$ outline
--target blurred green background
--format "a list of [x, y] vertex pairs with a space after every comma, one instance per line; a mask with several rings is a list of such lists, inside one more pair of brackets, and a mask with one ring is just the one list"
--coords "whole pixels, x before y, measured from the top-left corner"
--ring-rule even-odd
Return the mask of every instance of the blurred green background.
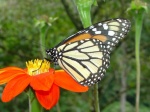
[[[62, 40], [66, 38], [72, 34], [82, 29], [82, 25], [75, 5], [72, 0], [6, 0], [0, 0], [0, 67], [2, 68], [8, 66], [16, 66], [20, 67], [25, 68], [25, 61], [32, 59], [39, 58], [43, 58], [40, 50], [40, 46], [43, 46], [48, 49], [54, 46]], [[122, 104], [122, 98], [125, 97], [126, 103], [126, 112], [131, 112], [135, 111], [135, 99], [136, 77], [135, 52], [135, 43], [134, 34], [135, 36], [134, 24], [135, 24], [133, 15], [126, 13], [127, 8], [129, 8], [131, 1], [129, 0], [98, 0], [98, 6], [93, 6], [91, 12], [92, 22], [95, 23], [104, 20], [108, 19], [121, 17], [122, 18], [128, 18], [132, 22], [132, 27], [128, 35], [121, 43], [111, 55], [111, 63], [109, 68], [105, 76], [101, 82], [99, 82], [99, 97], [100, 107], [102, 112], [121, 112], [120, 108]], [[150, 52], [149, 54], [150, 46], [150, 11], [144, 15], [144, 22], [142, 32], [140, 51], [141, 69], [141, 74], [140, 107], [140, 112], [150, 112]], [[75, 93], [63, 90], [61, 90], [61, 94], [59, 102], [61, 112], [94, 112], [93, 100], [93, 87], [91, 87], [89, 91], [85, 93]], [[0, 112], [28, 112], [28, 100], [26, 94], [21, 94], [9, 103], [0, 102]], [[48, 30], [46, 37], [46, 41], [45, 45], [41, 45], [39, 42], [39, 37], [40, 33], [39, 28], [34, 24], [36, 24], [35, 20], [38, 19], [38, 20], [42, 19], [47, 20], [48, 17], [57, 17], [57, 20], [52, 23]], [[125, 90], [123, 91], [121, 90], [123, 81], [125, 81]], [[57, 112], [57, 108], [55, 106], [50, 112]], [[145, 0], [148, 4], [148, 9], [149, 7], [150, 0]], [[2, 93], [3, 88], [1, 85], [0, 89], [0, 93]]]

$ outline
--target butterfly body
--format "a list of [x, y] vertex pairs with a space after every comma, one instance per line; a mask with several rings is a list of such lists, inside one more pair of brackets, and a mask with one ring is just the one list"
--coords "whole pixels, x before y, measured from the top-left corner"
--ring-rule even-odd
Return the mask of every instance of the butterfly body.
[[111, 53], [113, 49], [120, 40], [125, 37], [125, 36], [129, 30], [130, 26], [130, 22], [128, 20], [124, 19], [111, 19], [113, 20], [109, 20], [95, 24], [78, 32], [77, 33], [72, 35], [61, 42], [56, 46], [52, 49], [46, 50], [46, 53], [51, 57], [51, 61], [57, 64], [67, 72], [79, 83], [86, 86], [89, 86], [94, 84], [101, 80], [105, 73], [107, 68], [109, 67], [110, 59], [110, 53]]

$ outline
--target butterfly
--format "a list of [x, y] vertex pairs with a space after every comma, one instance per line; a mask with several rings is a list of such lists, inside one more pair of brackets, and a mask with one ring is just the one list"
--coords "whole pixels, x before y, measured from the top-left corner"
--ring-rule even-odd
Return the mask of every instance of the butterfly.
[[50, 56], [50, 61], [54, 63], [55, 64], [57, 64], [68, 73], [80, 84], [86, 86], [90, 86], [96, 83], [101, 80], [110, 64], [110, 55], [114, 48], [118, 43], [120, 40], [124, 38], [129, 31], [131, 25], [130, 21], [126, 19], [116, 18], [117, 19], [112, 19], [97, 23], [82, 30], [72, 35], [65, 39], [53, 48], [46, 50], [47, 55]]

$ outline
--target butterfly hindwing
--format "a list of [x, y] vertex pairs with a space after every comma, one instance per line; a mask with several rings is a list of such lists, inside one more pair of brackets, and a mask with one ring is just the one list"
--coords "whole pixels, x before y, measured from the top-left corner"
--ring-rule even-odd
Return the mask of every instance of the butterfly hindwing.
[[81, 84], [85, 85], [89, 85], [87, 86], [94, 84], [103, 77], [105, 72], [109, 65], [109, 55], [105, 46], [100, 40], [90, 38], [92, 39], [87, 39], [74, 42], [70, 44], [65, 44], [57, 48], [58, 52], [60, 52], [61, 50], [62, 56], [59, 60], [58, 58], [58, 64], [66, 71], [76, 80]]

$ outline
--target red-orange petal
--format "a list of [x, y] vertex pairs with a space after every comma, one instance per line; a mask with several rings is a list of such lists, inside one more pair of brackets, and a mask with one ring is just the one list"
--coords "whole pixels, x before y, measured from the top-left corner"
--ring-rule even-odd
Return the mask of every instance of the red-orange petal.
[[56, 85], [54, 83], [49, 91], [40, 91], [42, 90], [35, 91], [36, 96], [40, 104], [46, 109], [50, 109], [54, 106], [55, 106], [59, 99], [59, 93], [60, 95], [59, 91], [59, 87]]
[[13, 67], [7, 67], [0, 69], [0, 71], [4, 71], [11, 70], [20, 70], [21, 72], [22, 68], [20, 68], [12, 66]]
[[30, 85], [34, 90], [41, 90], [46, 91], [50, 89], [53, 83], [54, 79], [53, 71], [52, 73], [50, 72], [45, 72], [47, 73], [43, 73], [35, 76], [31, 76], [33, 77], [31, 82]]
[[0, 84], [3, 84], [8, 82], [15, 77], [21, 74], [26, 74], [26, 72], [22, 69], [15, 67], [7, 67], [3, 69], [0, 69]]
[[84, 92], [88, 91], [88, 87], [84, 86], [83, 86], [78, 83], [68, 74], [64, 71], [62, 70], [57, 70], [59, 71], [55, 71], [55, 78], [54, 83], [59, 86], [67, 90], [69, 90], [75, 92]]
[[2, 100], [3, 102], [7, 102], [11, 100], [19, 94], [28, 86], [30, 82], [32, 77], [31, 76], [22, 74], [23, 75], [20, 75], [16, 77], [10, 81], [8, 83], [5, 87], [3, 92], [2, 95]]

